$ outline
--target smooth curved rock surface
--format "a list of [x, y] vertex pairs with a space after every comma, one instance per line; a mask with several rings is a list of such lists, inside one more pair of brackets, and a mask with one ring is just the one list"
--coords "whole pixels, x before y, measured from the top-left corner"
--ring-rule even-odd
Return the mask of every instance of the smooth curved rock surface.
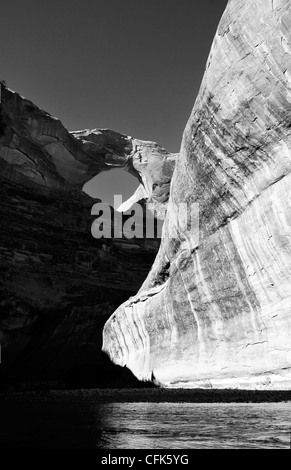
[[[291, 130], [291, 6], [289, 0], [230, 0], [218, 28], [209, 57], [199, 94], [184, 133], [180, 153], [172, 179], [168, 211], [164, 226], [165, 237], [150, 273], [137, 295], [125, 302], [106, 323], [103, 334], [103, 348], [117, 365], [127, 365], [139, 379], [154, 377], [159, 384], [171, 387], [194, 387], [291, 389]], [[189, 232], [180, 229], [177, 203], [199, 203], [199, 243], [195, 229]]]

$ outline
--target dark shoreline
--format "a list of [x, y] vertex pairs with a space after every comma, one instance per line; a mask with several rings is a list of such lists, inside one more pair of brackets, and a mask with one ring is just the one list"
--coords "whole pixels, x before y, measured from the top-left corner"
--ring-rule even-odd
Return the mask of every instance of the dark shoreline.
[[122, 403], [151, 402], [156, 403], [160, 402], [179, 403], [244, 403], [291, 402], [291, 390], [254, 390], [220, 389], [180, 389], [146, 388], [130, 389], [122, 388], [120, 389], [115, 388], [111, 389], [90, 389], [56, 390], [18, 391], [0, 393], [0, 399], [2, 402], [21, 401], [37, 401], [41, 400], [45, 402], [54, 401], [65, 401], [69, 394], [70, 399], [94, 401], [100, 403]]

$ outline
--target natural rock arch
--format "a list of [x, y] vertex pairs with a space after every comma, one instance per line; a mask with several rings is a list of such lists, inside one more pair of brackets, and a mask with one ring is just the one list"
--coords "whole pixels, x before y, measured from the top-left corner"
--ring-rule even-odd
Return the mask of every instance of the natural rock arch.
[[[10, 127], [6, 133], [4, 141], [5, 155], [5, 161], [14, 165], [16, 171], [25, 174], [37, 184], [45, 188], [47, 179], [56, 187], [65, 189], [66, 185], [82, 190], [84, 185], [95, 176], [101, 172], [119, 168], [126, 170], [138, 179], [140, 185], [130, 200], [124, 203], [122, 210], [129, 209], [131, 205], [143, 198], [157, 205], [167, 202], [169, 195], [170, 183], [177, 155], [169, 153], [155, 142], [144, 141], [130, 137], [108, 129], [97, 129], [68, 132], [61, 122], [36, 106], [30, 101], [9, 90], [5, 85], [1, 83], [1, 106], [3, 119], [17, 123], [17, 130]], [[41, 164], [37, 157], [38, 153], [42, 153]]]

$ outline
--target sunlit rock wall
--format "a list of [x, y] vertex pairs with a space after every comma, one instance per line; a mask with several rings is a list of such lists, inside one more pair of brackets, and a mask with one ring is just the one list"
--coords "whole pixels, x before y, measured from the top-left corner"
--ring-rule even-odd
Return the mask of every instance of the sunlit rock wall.
[[[209, 57], [201, 87], [183, 136], [181, 151], [171, 183], [169, 207], [164, 229], [165, 238], [151, 271], [138, 294], [119, 307], [104, 327], [103, 348], [117, 364], [126, 365], [140, 378], [150, 378], [167, 387], [195, 387], [291, 389], [291, 152], [291, 5], [289, 0], [230, 0], [218, 28]], [[183, 229], [177, 204], [185, 202], [199, 204], [199, 223], [190, 232]]]

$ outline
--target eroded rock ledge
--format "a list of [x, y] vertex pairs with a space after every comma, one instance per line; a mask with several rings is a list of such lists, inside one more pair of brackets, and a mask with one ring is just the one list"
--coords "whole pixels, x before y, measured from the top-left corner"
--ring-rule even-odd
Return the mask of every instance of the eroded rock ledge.
[[[137, 295], [119, 307], [106, 324], [103, 335], [103, 348], [117, 364], [128, 366], [139, 379], [153, 378], [162, 385], [172, 387], [194, 387], [291, 389], [291, 197], [290, 193], [291, 183], [291, 6], [289, 0], [230, 0], [218, 28], [207, 64], [201, 88], [183, 136], [181, 150], [172, 179], [169, 206], [164, 228], [168, 238], [164, 239], [150, 273]], [[199, 203], [199, 244], [195, 233], [180, 230], [177, 204], [184, 201]]]

